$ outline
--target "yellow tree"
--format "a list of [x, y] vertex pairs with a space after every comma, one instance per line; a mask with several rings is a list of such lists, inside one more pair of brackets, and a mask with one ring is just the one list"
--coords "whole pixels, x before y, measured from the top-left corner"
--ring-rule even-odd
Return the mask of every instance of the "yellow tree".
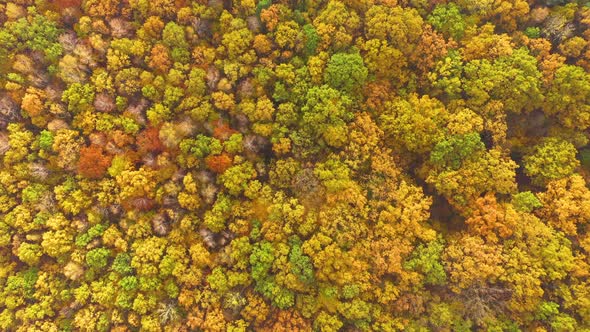
[[580, 175], [575, 174], [565, 178], [551, 181], [547, 185], [546, 191], [542, 192], [537, 195], [542, 205], [536, 212], [540, 218], [556, 229], [562, 231], [568, 235], [576, 235], [578, 232], [578, 227], [584, 225], [590, 218], [590, 205], [586, 203], [590, 201], [590, 192], [584, 180]]

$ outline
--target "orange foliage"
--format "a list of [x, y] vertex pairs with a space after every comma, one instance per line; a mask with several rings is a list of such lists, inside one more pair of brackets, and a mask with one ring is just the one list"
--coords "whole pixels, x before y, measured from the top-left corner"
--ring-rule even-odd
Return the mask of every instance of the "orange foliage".
[[149, 64], [149, 66], [159, 72], [163, 73], [167, 72], [172, 64], [169, 53], [168, 49], [164, 45], [160, 44], [156, 44], [151, 50], [151, 54]]
[[552, 181], [548, 183], [546, 191], [538, 194], [538, 196], [544, 206], [538, 211], [538, 215], [550, 225], [556, 229], [561, 231], [568, 235], [572, 236], [577, 235], [579, 226], [587, 224], [590, 219], [590, 192], [583, 178], [579, 175], [573, 175], [567, 178]]
[[366, 103], [369, 107], [375, 111], [379, 111], [385, 108], [384, 103], [394, 96], [394, 92], [391, 88], [391, 83], [387, 80], [383, 80], [381, 81], [372, 82], [367, 84], [365, 90], [364, 88], [364, 93], [367, 99]]
[[518, 215], [513, 209], [502, 206], [498, 203], [494, 194], [489, 193], [482, 197], [478, 198], [475, 202], [474, 206], [474, 210], [469, 218], [465, 222], [472, 229], [474, 233], [478, 234], [492, 242], [497, 242], [499, 237], [502, 238], [506, 238], [512, 235], [514, 226], [517, 221]]
[[135, 197], [137, 198], [133, 198], [123, 201], [121, 204], [124, 209], [128, 211], [131, 210], [144, 211], [148, 211], [153, 208], [154, 208], [155, 204], [154, 200], [147, 197]]
[[113, 0], [88, 0], [84, 2], [83, 7], [86, 12], [89, 16], [106, 17], [116, 16], [119, 12], [119, 1]]
[[133, 138], [131, 135], [127, 134], [120, 130], [113, 130], [113, 131], [109, 133], [109, 138], [117, 147], [122, 148], [128, 145], [133, 143]]
[[56, 7], [61, 8], [75, 7], [79, 7], [82, 1], [80, 0], [55, 0], [51, 1]]
[[309, 322], [296, 311], [292, 310], [282, 310], [278, 311], [270, 321], [271, 325], [261, 329], [261, 331], [270, 332], [289, 332], [306, 331], [310, 331], [311, 329]]
[[229, 137], [238, 132], [235, 130], [230, 128], [230, 126], [220, 120], [219, 119], [216, 123], [216, 127], [214, 129], [213, 136], [218, 139], [222, 141], [229, 139]]
[[227, 153], [223, 153], [219, 155], [212, 155], [207, 157], [206, 160], [206, 164], [208, 168], [215, 172], [219, 174], [224, 173], [232, 164], [232, 159]]
[[33, 93], [29, 94], [28, 92], [23, 98], [22, 100], [21, 107], [29, 116], [33, 117], [37, 116], [41, 114], [43, 110], [43, 102], [37, 94]]
[[92, 178], [97, 179], [102, 178], [105, 173], [111, 162], [111, 156], [104, 155], [102, 149], [97, 146], [91, 145], [91, 146], [80, 148], [80, 157], [78, 163], [78, 174], [88, 178]]
[[262, 22], [266, 24], [266, 26], [269, 31], [273, 31], [276, 27], [279, 22], [279, 8], [275, 5], [271, 5], [270, 7], [261, 11], [260, 18]]
[[262, 34], [259, 34], [254, 37], [253, 47], [259, 55], [263, 55], [271, 52], [272, 50], [272, 45], [273, 47], [271, 40], [266, 36]]
[[422, 81], [426, 82], [428, 72], [435, 66], [436, 61], [447, 55], [449, 49], [454, 48], [458, 45], [452, 40], [446, 42], [443, 35], [432, 30], [432, 26], [426, 26], [423, 31], [423, 33], [417, 46], [410, 58], [412, 63], [414, 63], [419, 72], [419, 76]]
[[164, 150], [164, 146], [160, 140], [159, 135], [159, 129], [154, 127], [150, 127], [141, 132], [138, 136], [136, 142], [138, 149], [138, 151], [143, 152], [160, 152]]

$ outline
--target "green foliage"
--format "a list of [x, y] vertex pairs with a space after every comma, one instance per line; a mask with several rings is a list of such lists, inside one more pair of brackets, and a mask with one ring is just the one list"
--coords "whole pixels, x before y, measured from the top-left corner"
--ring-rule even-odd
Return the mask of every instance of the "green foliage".
[[216, 155], [222, 152], [223, 147], [218, 139], [203, 135], [198, 135], [193, 139], [186, 139], [180, 142], [179, 147], [183, 153], [188, 154], [192, 154], [199, 158], [203, 158], [211, 154]]
[[271, 267], [274, 260], [273, 249], [272, 244], [268, 242], [262, 242], [261, 244], [253, 247], [252, 253], [250, 256], [250, 263], [252, 267], [251, 273], [252, 277], [255, 281], [263, 280], [267, 275]]
[[467, 25], [460, 11], [460, 7], [453, 3], [437, 5], [429, 15], [427, 21], [440, 32], [457, 40], [462, 38]]
[[205, 80], [206, 78], [206, 72], [202, 69], [198, 68], [194, 68], [189, 72], [187, 81], [185, 83], [187, 87], [186, 92], [195, 95], [203, 95], [207, 89]]
[[44, 150], [51, 150], [53, 144], [53, 140], [54, 134], [47, 130], [43, 130], [40, 134], [38, 139], [39, 141], [39, 147]]
[[22, 297], [30, 298], [34, 295], [35, 291], [35, 285], [38, 279], [39, 275], [39, 270], [35, 266], [30, 268], [16, 273], [8, 277], [4, 286], [3, 293], [7, 295], [11, 294], [17, 294]]
[[324, 81], [332, 87], [346, 93], [350, 93], [357, 92], [360, 87], [364, 84], [367, 78], [368, 71], [364, 64], [363, 59], [359, 54], [335, 53], [328, 61], [324, 76]]
[[523, 111], [527, 112], [540, 105], [543, 99], [540, 83], [541, 74], [538, 69], [537, 60], [530, 54], [526, 48], [520, 48], [513, 51], [512, 55], [500, 57], [492, 62], [486, 59], [479, 60], [472, 60], [464, 66], [465, 77], [463, 84], [464, 90], [468, 97], [468, 104], [476, 108], [480, 108], [487, 102], [495, 100], [501, 102], [507, 111], [518, 113]]
[[293, 306], [295, 303], [295, 297], [293, 291], [287, 289], [278, 285], [270, 279], [265, 279], [257, 282], [255, 289], [265, 296], [271, 300], [273, 305], [280, 309], [286, 309]]
[[340, 147], [346, 142], [347, 136], [347, 132], [346, 123], [352, 119], [353, 114], [350, 109], [352, 102], [347, 96], [325, 85], [320, 87], [313, 87], [308, 90], [305, 104], [302, 108], [302, 117], [300, 127], [301, 129], [293, 139], [297, 144], [308, 145], [320, 139], [328, 145], [335, 147]]
[[464, 63], [460, 53], [455, 50], [451, 50], [447, 55], [447, 56], [437, 62], [433, 71], [428, 74], [428, 78], [436, 89], [445, 93], [448, 98], [457, 99], [462, 97], [463, 87], [462, 77], [463, 73]]
[[542, 302], [537, 309], [535, 316], [539, 319], [542, 320], [548, 320], [559, 313], [559, 304], [552, 302]]
[[445, 134], [444, 125], [448, 118], [448, 114], [442, 103], [436, 99], [425, 96], [419, 97], [413, 93], [406, 99], [399, 98], [385, 104], [385, 109], [379, 118], [379, 122], [390, 144], [400, 146], [412, 152], [424, 153], [431, 150], [433, 146], [443, 139]]
[[535, 39], [540, 37], [541, 31], [539, 27], [527, 27], [524, 32], [526, 36], [530, 38]]
[[305, 34], [305, 54], [309, 56], [315, 54], [318, 44], [320, 40], [320, 36], [318, 35], [317, 31], [314, 26], [310, 24], [305, 24], [302, 29], [304, 34]]
[[68, 111], [76, 113], [81, 112], [88, 109], [91, 105], [94, 99], [95, 94], [93, 86], [88, 84], [73, 83], [73, 84], [69, 86], [67, 90], [64, 91], [61, 99], [68, 105]]
[[104, 232], [106, 230], [107, 226], [102, 224], [98, 224], [89, 228], [87, 232], [76, 237], [76, 245], [80, 247], [85, 247], [89, 243], [95, 238], [101, 236]]
[[430, 155], [430, 161], [437, 166], [456, 170], [460, 167], [463, 160], [476, 154], [477, 152], [486, 149], [478, 133], [470, 133], [465, 135], [455, 135], [436, 144], [433, 149]]
[[26, 203], [36, 203], [41, 199], [48, 193], [48, 187], [42, 184], [34, 183], [30, 185], [23, 189], [21, 196], [23, 202]]
[[208, 282], [212, 289], [222, 294], [227, 292], [229, 289], [228, 281], [226, 276], [222, 268], [220, 267], [216, 267], [207, 278], [207, 282]]
[[229, 168], [218, 178], [221, 184], [223, 184], [227, 189], [229, 194], [236, 196], [242, 193], [246, 189], [248, 182], [256, 177], [257, 173], [253, 166], [250, 162], [246, 162], [236, 165]]
[[123, 290], [128, 291], [132, 291], [137, 289], [139, 284], [139, 282], [137, 278], [133, 276], [126, 276], [119, 281], [119, 285]]
[[219, 195], [213, 206], [211, 210], [205, 213], [203, 222], [206, 227], [215, 232], [218, 232], [226, 228], [226, 220], [229, 214], [231, 207], [231, 202], [230, 198], [226, 195]]
[[330, 158], [325, 162], [318, 165], [314, 171], [314, 173], [317, 177], [323, 184], [329, 192], [337, 192], [341, 191], [345, 189], [351, 184], [350, 177], [350, 170], [347, 165], [339, 160], [334, 158]]
[[147, 111], [147, 117], [151, 124], [155, 126], [160, 124], [165, 121], [170, 119], [172, 115], [171, 110], [167, 107], [162, 104], [157, 103], [159, 104], [156, 104], [151, 108]]
[[564, 65], [557, 69], [551, 85], [547, 93], [546, 101], [547, 103], [544, 109], [547, 114], [557, 116], [558, 119], [565, 127], [583, 130], [590, 126], [590, 106], [587, 105], [590, 98], [590, 76], [581, 67], [569, 65]]
[[533, 179], [537, 183], [542, 184], [548, 181], [563, 178], [571, 175], [580, 164], [576, 157], [577, 149], [570, 143], [558, 138], [551, 137], [543, 140], [540, 144], [535, 146], [532, 152], [523, 158], [525, 173]]
[[267, 8], [271, 6], [272, 4], [272, 0], [259, 0], [257, 4], [256, 5], [256, 15], [259, 17], [262, 10]]
[[440, 236], [437, 240], [432, 241], [425, 245], [421, 244], [414, 250], [410, 258], [404, 264], [404, 268], [421, 272], [424, 276], [424, 283], [428, 285], [444, 285], [447, 280], [447, 276], [441, 261], [442, 253], [444, 249], [444, 240]]
[[174, 22], [168, 22], [165, 26], [162, 32], [162, 40], [167, 47], [174, 48], [186, 48], [188, 44], [185, 37], [185, 32], [183, 26], [179, 25]]
[[301, 246], [301, 241], [298, 237], [294, 237], [290, 239], [291, 245], [291, 249], [289, 255], [289, 260], [292, 266], [292, 271], [302, 282], [307, 283], [311, 283], [315, 280], [314, 275], [313, 266], [310, 258], [303, 253]]
[[564, 314], [560, 314], [554, 318], [550, 325], [553, 331], [575, 331], [577, 326], [577, 324], [576, 320], [572, 317], [568, 315]]
[[316, 330], [323, 331], [338, 331], [344, 324], [335, 316], [328, 314], [322, 310], [317, 317], [314, 322], [314, 326]]
[[7, 22], [0, 31], [0, 41], [2, 42], [3, 48], [0, 54], [3, 58], [9, 54], [5, 54], [14, 48], [14, 52], [19, 52], [25, 49], [44, 52], [45, 55], [49, 60], [54, 61], [59, 58], [63, 51], [62, 46], [56, 41], [63, 30], [59, 28], [57, 22], [51, 20], [47, 17], [38, 13], [34, 7], [30, 7], [29, 17], [23, 17], [15, 21]]
[[124, 275], [129, 274], [133, 272], [133, 268], [131, 266], [131, 256], [127, 253], [119, 253], [115, 258], [111, 266], [112, 270], [122, 275]]
[[[235, 154], [239, 153], [243, 151], [243, 135], [241, 134], [232, 134], [228, 140], [223, 143], [224, 149], [227, 153]], [[213, 147], [215, 150], [217, 147], [215, 144]]]
[[529, 191], [524, 191], [526, 192], [521, 192], [512, 196], [512, 203], [516, 210], [527, 213], [532, 211], [536, 208], [542, 207], [542, 203], [539, 200], [533, 193]]
[[109, 249], [105, 248], [97, 248], [89, 251], [86, 255], [86, 262], [90, 267], [97, 268], [103, 268], [107, 265], [109, 256], [111, 254]]

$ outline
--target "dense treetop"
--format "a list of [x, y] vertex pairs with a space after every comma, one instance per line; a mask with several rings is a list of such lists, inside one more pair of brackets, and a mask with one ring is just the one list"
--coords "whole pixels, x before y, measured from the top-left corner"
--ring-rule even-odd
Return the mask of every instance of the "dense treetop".
[[590, 331], [590, 4], [585, 1], [491, 0], [5, 0], [0, 2], [0, 331]]

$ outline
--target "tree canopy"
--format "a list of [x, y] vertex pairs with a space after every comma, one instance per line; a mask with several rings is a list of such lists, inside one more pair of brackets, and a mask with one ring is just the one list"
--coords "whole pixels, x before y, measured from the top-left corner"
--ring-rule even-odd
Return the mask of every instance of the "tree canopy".
[[537, 331], [590, 331], [590, 4], [585, 0], [357, 0], [297, 1], [275, 0], [0, 0], [0, 331], [180, 331]]

